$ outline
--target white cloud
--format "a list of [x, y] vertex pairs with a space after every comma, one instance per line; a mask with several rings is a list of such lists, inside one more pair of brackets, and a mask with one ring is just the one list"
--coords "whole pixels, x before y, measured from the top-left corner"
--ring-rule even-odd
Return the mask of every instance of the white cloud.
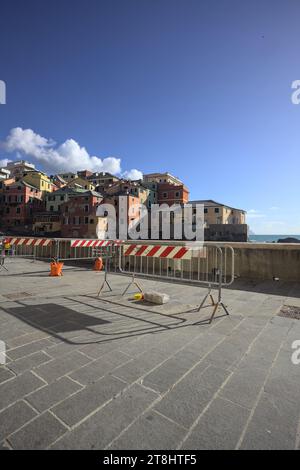
[[[42, 163], [45, 169], [52, 172], [75, 171], [86, 169], [93, 171], [103, 171], [117, 174], [121, 174], [121, 159], [114, 157], [101, 158], [96, 156], [91, 156], [87, 151], [85, 147], [81, 147], [74, 139], [68, 139], [60, 145], [56, 144], [52, 139], [48, 139], [36, 133], [31, 129], [23, 129], [18, 127], [12, 129], [1, 146], [2, 146], [7, 153], [19, 153], [28, 157], [36, 163]], [[132, 175], [142, 174], [137, 170], [131, 170], [125, 173]]]
[[133, 169], [129, 171], [125, 171], [122, 175], [125, 179], [134, 180], [138, 180], [143, 178], [143, 173], [140, 171], [136, 169]]
[[272, 206], [272, 208], [271, 206], [269, 210], [272, 211], [278, 211], [280, 208], [276, 206]]
[[259, 211], [254, 209], [251, 209], [247, 211], [247, 218], [261, 218], [265, 217], [265, 214], [264, 214]]
[[0, 167], [6, 167], [7, 165], [11, 160], [4, 158], [6, 159], [0, 159]]

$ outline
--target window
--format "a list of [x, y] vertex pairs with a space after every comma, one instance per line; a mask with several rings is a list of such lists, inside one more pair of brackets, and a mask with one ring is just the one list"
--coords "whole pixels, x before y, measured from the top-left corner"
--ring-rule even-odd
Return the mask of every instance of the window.
[[88, 217], [85, 217], [84, 219], [84, 223], [87, 224], [88, 224]]
[[215, 208], [214, 211], [215, 213], [219, 213], [219, 208]]
[[54, 205], [53, 207], [51, 204], [50, 209], [51, 212], [54, 211]]
[[163, 193], [163, 198], [167, 198], [168, 197], [168, 193], [166, 192]]
[[94, 219], [90, 219], [90, 224], [94, 224]]
[[175, 197], [180, 197], [180, 192], [175, 192]]
[[64, 195], [60, 196], [60, 201], [63, 201], [64, 200], [64, 196], [62, 196]]
[[208, 208], [204, 208], [204, 213], [207, 214], [208, 212]]
[[16, 214], [20, 214], [20, 209], [18, 206], [16, 209]]
[[89, 206], [87, 205], [85, 205], [85, 212], [88, 212], [89, 210]]

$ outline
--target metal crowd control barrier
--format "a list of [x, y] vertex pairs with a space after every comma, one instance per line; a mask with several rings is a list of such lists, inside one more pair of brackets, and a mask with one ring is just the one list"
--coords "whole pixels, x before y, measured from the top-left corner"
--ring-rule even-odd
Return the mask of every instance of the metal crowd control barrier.
[[5, 262], [5, 239], [4, 237], [0, 237], [0, 271], [4, 270], [7, 271], [9, 271], [8, 270], [4, 264]]
[[5, 260], [9, 259], [26, 258], [43, 260], [67, 261], [94, 260], [99, 256], [106, 260], [106, 256], [111, 259], [117, 257], [116, 247], [122, 242], [115, 240], [81, 239], [69, 239], [22, 237], [7, 237], [0, 237], [0, 270], [8, 270], [5, 265]]
[[120, 241], [116, 240], [109, 240], [87, 239], [55, 239], [54, 242], [56, 246], [56, 258], [61, 261], [74, 260], [85, 260], [94, 259], [99, 256], [103, 256], [108, 253], [113, 255], [114, 251], [114, 247], [121, 243]]
[[28, 258], [34, 261], [37, 257], [37, 249], [39, 249], [39, 257], [44, 258], [47, 252], [49, 256], [52, 240], [44, 238], [14, 237], [3, 237], [1, 241], [1, 262], [0, 262], [2, 269], [8, 270], [5, 265], [6, 258], [7, 259], [24, 258]]
[[[194, 248], [190, 248], [186, 246], [164, 245], [150, 245], [134, 244], [122, 246], [119, 257], [119, 269], [122, 274], [129, 274], [133, 277], [123, 293], [123, 295], [127, 292], [130, 286], [134, 285], [142, 292], [141, 286], [136, 282], [136, 277], [145, 277], [182, 283], [186, 281], [195, 285], [208, 287], [208, 291], [199, 306], [198, 312], [203, 308], [208, 296], [214, 309], [209, 321], [211, 323], [218, 308], [223, 308], [226, 314], [230, 315], [222, 299], [222, 288], [231, 285], [234, 280], [234, 251], [232, 247], [227, 245], [223, 246], [204, 243], [200, 246]], [[215, 301], [212, 294], [212, 289], [217, 289], [218, 293], [217, 301]]]

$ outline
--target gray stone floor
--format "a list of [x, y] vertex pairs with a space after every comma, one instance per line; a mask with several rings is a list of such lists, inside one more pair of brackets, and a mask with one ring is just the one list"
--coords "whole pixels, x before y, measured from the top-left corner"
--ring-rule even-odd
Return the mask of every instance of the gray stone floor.
[[293, 365], [291, 360], [293, 340], [300, 340], [300, 321], [276, 316], [281, 304], [300, 305], [300, 285], [270, 281], [260, 282], [237, 281], [231, 289], [224, 290], [224, 298], [231, 314], [224, 317], [221, 311], [211, 325], [206, 322], [212, 308], [206, 307], [200, 314], [192, 310], [206, 292], [204, 288], [141, 280], [145, 290], [157, 290], [171, 295], [171, 302], [166, 306], [139, 306], [128, 295], [123, 300], [120, 295], [129, 279], [119, 275], [109, 276], [114, 291], [97, 298], [96, 293], [104, 276], [89, 269], [65, 267], [63, 278], [49, 278], [46, 263], [18, 260], [7, 264], [9, 272], [0, 271], [0, 339], [6, 343], [8, 362], [0, 367], [0, 448], [19, 449], [298, 449], [300, 439], [300, 365]]

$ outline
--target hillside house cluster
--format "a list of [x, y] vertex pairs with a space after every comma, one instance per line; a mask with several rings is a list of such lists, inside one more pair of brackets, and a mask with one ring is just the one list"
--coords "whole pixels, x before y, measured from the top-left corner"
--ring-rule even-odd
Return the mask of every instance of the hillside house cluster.
[[[106, 172], [93, 172], [86, 170], [75, 172], [66, 172], [49, 176], [45, 173], [35, 168], [33, 164], [21, 160], [8, 163], [6, 168], [0, 168], [0, 230], [4, 233], [13, 233], [21, 235], [52, 236], [67, 238], [96, 238], [101, 225], [101, 233], [105, 234], [105, 219], [97, 217], [97, 208], [102, 204], [110, 204], [114, 206], [117, 218], [127, 217], [128, 225], [138, 223], [140, 216], [140, 204], [144, 205], [150, 211], [152, 204], [182, 205], [189, 202], [193, 204], [204, 203], [204, 218], [207, 226], [224, 225], [245, 225], [245, 212], [210, 200], [198, 201], [189, 201], [189, 190], [180, 179], [168, 173], [157, 173], [145, 174], [141, 180], [128, 180]], [[119, 207], [120, 196], [126, 199], [126, 203], [128, 210], [127, 214], [120, 213], [125, 209]]]

